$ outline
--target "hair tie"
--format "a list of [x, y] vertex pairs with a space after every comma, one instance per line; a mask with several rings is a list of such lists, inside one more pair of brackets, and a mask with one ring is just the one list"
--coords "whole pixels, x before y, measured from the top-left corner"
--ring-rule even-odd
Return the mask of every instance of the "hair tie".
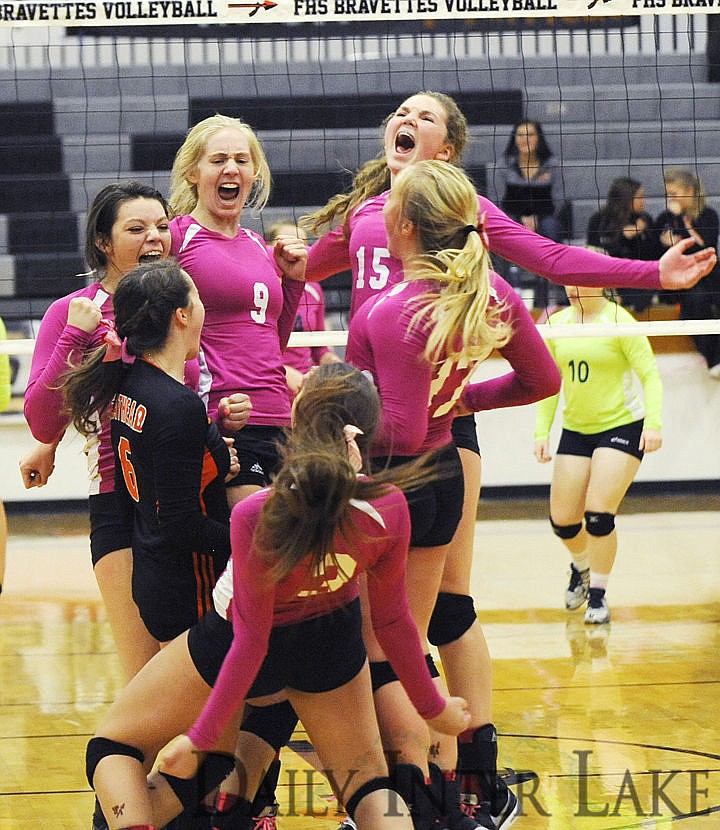
[[120, 360], [125, 362], [129, 362], [125, 347], [126, 341], [121, 340], [112, 321], [102, 318], [99, 325], [105, 329], [102, 340], [106, 345], [106, 351], [101, 362], [114, 362]]
[[485, 249], [489, 251], [489, 241], [486, 229], [486, 212], [484, 212], [479, 215], [477, 225], [468, 224], [462, 228], [462, 232], [464, 233], [466, 238], [473, 232], [477, 232], [480, 236]]
[[489, 252], [490, 248], [489, 240], [487, 232], [487, 212], [484, 211], [478, 215], [478, 224], [476, 229], [480, 236], [485, 249]]
[[357, 435], [364, 435], [364, 432], [356, 426], [348, 424], [343, 426], [343, 433], [347, 446], [349, 462], [352, 468], [356, 473], [362, 471], [363, 462], [361, 453], [358, 445], [355, 439]]
[[369, 380], [372, 385], [375, 386], [375, 381], [373, 375], [369, 370], [365, 369], [361, 370], [360, 374], [364, 376], [365, 378]]

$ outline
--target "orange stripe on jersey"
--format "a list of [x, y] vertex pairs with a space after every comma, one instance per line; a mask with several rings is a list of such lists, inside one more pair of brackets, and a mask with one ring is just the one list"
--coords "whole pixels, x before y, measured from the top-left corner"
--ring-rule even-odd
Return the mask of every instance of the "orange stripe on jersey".
[[209, 450], [206, 447], [204, 454], [201, 475], [201, 494], [212, 481], [219, 476], [219, 471], [215, 460]]
[[196, 605], [198, 618], [212, 608], [212, 593], [216, 580], [213, 557], [203, 554], [193, 553], [193, 564], [196, 581]]

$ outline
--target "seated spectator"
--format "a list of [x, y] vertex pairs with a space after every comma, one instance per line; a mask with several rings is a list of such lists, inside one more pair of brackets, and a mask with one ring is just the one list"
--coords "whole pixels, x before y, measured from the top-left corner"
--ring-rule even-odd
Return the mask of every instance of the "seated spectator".
[[[341, 360], [326, 345], [309, 347], [287, 347], [282, 354], [288, 388], [291, 398], [295, 397], [302, 387], [308, 373], [313, 367]], [[297, 332], [322, 331], [326, 330], [324, 293], [320, 284], [307, 282], [297, 308], [297, 314], [293, 331]], [[265, 240], [273, 246], [279, 236], [298, 236], [307, 242], [307, 234], [304, 229], [298, 227], [291, 219], [274, 222], [266, 229]]]
[[[501, 206], [510, 217], [532, 231], [559, 243], [563, 237], [563, 224], [557, 212], [563, 203], [562, 182], [553, 154], [547, 142], [541, 125], [537, 121], [523, 120], [514, 126], [504, 152], [505, 165], [503, 170], [504, 184]], [[535, 279], [535, 307], [547, 306], [549, 296], [547, 281]], [[563, 292], [557, 292], [556, 300], [565, 303]], [[516, 288], [521, 287], [514, 284], [513, 275], [508, 274], [508, 281]]]
[[[644, 188], [640, 182], [630, 177], [618, 177], [611, 183], [605, 205], [591, 217], [588, 224], [586, 241], [588, 245], [602, 249], [611, 256], [630, 259], [651, 260], [659, 258], [660, 254], [652, 217], [645, 210], [645, 199]], [[617, 289], [623, 304], [638, 312], [646, 310], [652, 303], [656, 292], [646, 289]]]
[[[716, 211], [707, 205], [704, 186], [700, 178], [689, 170], [682, 168], [667, 168], [664, 173], [667, 209], [656, 219], [656, 227], [662, 253], [681, 239], [692, 237], [695, 243], [685, 253], [693, 253], [705, 247], [717, 248], [720, 220]], [[716, 265], [707, 277], [691, 288], [678, 292], [676, 296], [680, 306], [680, 318], [688, 320], [716, 319], [720, 317], [720, 268]], [[720, 380], [720, 334], [694, 335], [693, 339], [697, 349], [706, 361], [711, 376]]]
[[539, 123], [527, 120], [519, 123], [514, 127], [504, 153], [505, 166], [504, 173], [504, 193], [501, 204], [506, 213], [529, 229], [556, 241], [560, 241], [562, 237], [562, 225], [557, 216], [557, 211], [562, 201], [561, 180], [552, 154]]

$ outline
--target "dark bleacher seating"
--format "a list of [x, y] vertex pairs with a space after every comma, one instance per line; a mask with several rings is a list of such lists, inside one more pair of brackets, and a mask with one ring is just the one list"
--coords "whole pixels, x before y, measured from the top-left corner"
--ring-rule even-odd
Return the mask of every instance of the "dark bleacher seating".
[[148, 171], [171, 170], [176, 152], [182, 144], [185, 138], [185, 133], [144, 133], [130, 135], [130, 160], [132, 171]]
[[69, 177], [63, 172], [63, 149], [61, 139], [54, 134], [53, 104], [47, 101], [0, 104], [0, 213], [7, 214], [7, 251], [13, 258], [14, 298], [41, 298], [42, 304], [82, 286], [83, 281], [74, 276], [85, 270], [78, 237], [77, 216], [70, 210], [71, 192]]
[[16, 213], [7, 216], [7, 244], [9, 253], [18, 254], [31, 252], [38, 253], [78, 252], [80, 248], [77, 215], [69, 211], [50, 212]]
[[0, 213], [23, 213], [40, 211], [68, 211], [70, 206], [70, 184], [67, 176], [63, 174], [56, 174], [51, 176], [28, 173], [0, 176]]
[[327, 202], [332, 196], [345, 190], [350, 184], [351, 176], [343, 171], [280, 171], [273, 174], [273, 184], [270, 198], [268, 205], [274, 207], [293, 207], [305, 205], [321, 205]]
[[[190, 121], [194, 124], [217, 113], [243, 118], [257, 130], [327, 129], [350, 128], [371, 128], [381, 124], [391, 111], [394, 103], [387, 94], [375, 95], [360, 95], [355, 98], [344, 95], [248, 98], [222, 98], [190, 99]], [[452, 94], [471, 125], [514, 124], [523, 116], [523, 97], [520, 89], [485, 90], [469, 93]]]
[[0, 136], [37, 136], [54, 135], [54, 122], [52, 101], [34, 101], [30, 102], [0, 102]]
[[38, 135], [16, 136], [3, 135], [0, 139], [0, 170], [16, 172], [24, 171], [36, 173], [45, 173], [54, 174], [61, 173], [63, 169], [62, 144], [59, 137], [52, 135]]
[[19, 298], [35, 298], [60, 297], [85, 286], [84, 278], [76, 276], [86, 270], [83, 257], [78, 253], [67, 253], [63, 255], [44, 253], [38, 254], [24, 254], [15, 256], [15, 296]]

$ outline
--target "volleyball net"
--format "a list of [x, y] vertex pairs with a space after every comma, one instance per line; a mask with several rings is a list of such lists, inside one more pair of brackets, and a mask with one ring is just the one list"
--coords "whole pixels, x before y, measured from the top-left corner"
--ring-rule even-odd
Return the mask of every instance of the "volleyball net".
[[[248, 121], [262, 140], [275, 182], [268, 206], [258, 215], [243, 213], [243, 224], [262, 233], [271, 222], [305, 216], [349, 185], [353, 171], [382, 151], [380, 123], [406, 96], [427, 88], [454, 96], [469, 120], [471, 140], [461, 162], [481, 192], [499, 204], [504, 200], [504, 157], [513, 125], [525, 117], [541, 123], [561, 182], [556, 195], [562, 238], [568, 244], [586, 244], [589, 219], [606, 203], [611, 184], [624, 177], [644, 186], [646, 210], [654, 219], [667, 208], [662, 174], [671, 166], [688, 170], [703, 183], [709, 207], [720, 210], [720, 168], [716, 138], [720, 113], [720, 17], [695, 0], [646, 3], [632, 0], [282, 0], [244, 3], [221, 0], [75, 0], [71, 2], [10, 0], [0, 7], [0, 312], [13, 339], [0, 345], [2, 352], [29, 354], [38, 321], [51, 301], [82, 286], [85, 213], [96, 192], [109, 181], [136, 179], [169, 193], [170, 167], [188, 126], [218, 111]], [[677, 320], [678, 295], [659, 292], [638, 312], [638, 333], [667, 336], [720, 333], [716, 311], [706, 319]], [[294, 334], [292, 344], [344, 345], [351, 286], [349, 274], [340, 274], [323, 283], [332, 332]], [[496, 266], [536, 310], [545, 336], [562, 336], [560, 329], [547, 327], [547, 312], [565, 299], [562, 291], [526, 272], [499, 261]], [[707, 281], [707, 300], [714, 310], [718, 301]]]

